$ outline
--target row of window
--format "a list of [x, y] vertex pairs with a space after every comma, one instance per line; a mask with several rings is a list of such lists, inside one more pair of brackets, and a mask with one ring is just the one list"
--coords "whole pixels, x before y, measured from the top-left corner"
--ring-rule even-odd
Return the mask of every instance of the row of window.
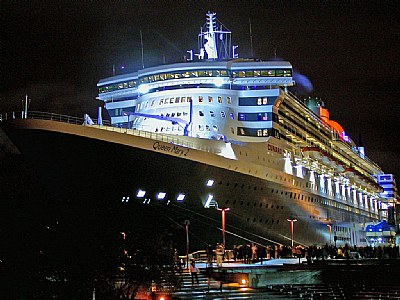
[[237, 70], [229, 72], [225, 69], [221, 70], [196, 70], [165, 73], [156, 74], [148, 76], [140, 77], [139, 82], [140, 84], [145, 83], [150, 83], [154, 82], [174, 79], [187, 78], [210, 77], [231, 77], [235, 78], [258, 77], [292, 77], [292, 69], [276, 69], [254, 70]]
[[[229, 77], [229, 72], [225, 69], [221, 70], [197, 70], [174, 72], [156, 74], [148, 76], [140, 77], [139, 80], [131, 80], [126, 82], [122, 82], [99, 87], [99, 92], [100, 94], [109, 92], [121, 89], [133, 88], [137, 88], [138, 84], [169, 80], [174, 79], [188, 78], [207, 77]], [[292, 77], [292, 69], [267, 69], [263, 70], [256, 70], [230, 71], [230, 77], [236, 78], [257, 77]]]

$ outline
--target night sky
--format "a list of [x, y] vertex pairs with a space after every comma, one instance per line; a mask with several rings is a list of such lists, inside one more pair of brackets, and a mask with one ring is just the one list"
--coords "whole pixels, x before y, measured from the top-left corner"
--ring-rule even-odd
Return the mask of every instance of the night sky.
[[252, 27], [254, 57], [265, 60], [277, 56], [292, 63], [295, 69], [309, 78], [315, 88], [310, 95], [322, 98], [330, 111], [331, 118], [339, 122], [356, 143], [366, 147], [366, 155], [380, 164], [386, 173], [394, 173], [400, 183], [400, 90], [399, 86], [400, 44], [400, 4], [396, 1], [90, 1], [20, 1], [2, 0], [0, 7], [1, 57], [0, 112], [21, 110], [21, 101], [27, 92], [32, 100], [30, 109], [82, 116], [86, 112], [95, 115], [96, 109], [101, 103], [95, 99], [97, 91], [96, 84], [99, 79], [112, 75], [113, 63], [118, 71], [121, 66], [132, 71], [141, 67], [140, 29], [143, 33], [144, 63], [147, 68], [165, 62], [170, 63], [181, 61], [187, 50], [197, 50], [197, 35], [205, 20], [205, 13], [209, 10], [216, 12], [219, 20], [233, 32], [233, 43], [239, 45], [238, 52], [240, 57], [250, 57], [249, 19]]

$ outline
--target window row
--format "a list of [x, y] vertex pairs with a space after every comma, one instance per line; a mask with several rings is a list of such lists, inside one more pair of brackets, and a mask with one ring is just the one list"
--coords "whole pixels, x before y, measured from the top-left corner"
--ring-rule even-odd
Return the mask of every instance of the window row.
[[225, 69], [219, 70], [190, 70], [175, 72], [162, 73], [146, 76], [140, 77], [139, 80], [131, 80], [126, 82], [122, 82], [99, 87], [99, 94], [113, 91], [121, 89], [132, 88], [137, 88], [138, 84], [149, 83], [168, 80], [186, 78], [209, 77], [231, 77], [236, 78], [259, 77], [292, 77], [292, 69], [276, 69], [254, 70], [237, 70], [229, 72], [229, 71]]
[[[224, 111], [220, 111], [220, 114], [222, 118], [226, 118], [226, 113]], [[215, 117], [216, 115], [217, 114], [213, 111], [209, 111], [210, 117]], [[205, 115], [204, 111], [201, 110], [198, 112], [200, 117], [206, 116]], [[230, 119], [234, 120], [235, 119], [234, 115], [235, 114], [231, 112], [230, 114], [229, 112]]]

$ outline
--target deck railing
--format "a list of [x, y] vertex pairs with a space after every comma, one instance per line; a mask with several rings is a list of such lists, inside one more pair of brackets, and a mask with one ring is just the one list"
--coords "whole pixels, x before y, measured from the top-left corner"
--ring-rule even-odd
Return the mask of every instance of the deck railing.
[[[84, 118], [76, 117], [65, 115], [53, 113], [34, 111], [29, 111], [25, 117], [24, 111], [20, 111], [16, 112], [11, 112], [0, 114], [0, 121], [4, 121], [16, 119], [31, 119], [50, 120], [62, 122], [72, 124], [84, 124]], [[110, 121], [104, 120], [101, 122], [105, 125], [110, 125]], [[94, 123], [97, 123], [97, 119], [92, 119]]]
[[106, 120], [102, 120], [102, 125], [97, 125], [97, 119], [92, 119], [93, 125], [86, 124], [85, 119], [83, 118], [53, 113], [34, 111], [29, 111], [26, 118], [23, 111], [12, 112], [0, 114], [0, 122], [4, 121], [22, 119], [29, 119], [48, 120], [78, 125], [83, 125], [98, 128], [98, 129], [127, 134], [142, 137], [185, 147], [217, 154], [221, 152], [219, 149], [212, 147], [205, 146], [200, 143], [196, 143], [180, 138], [180, 136], [168, 135], [135, 129], [131, 129], [118, 127], [110, 126], [110, 121]]

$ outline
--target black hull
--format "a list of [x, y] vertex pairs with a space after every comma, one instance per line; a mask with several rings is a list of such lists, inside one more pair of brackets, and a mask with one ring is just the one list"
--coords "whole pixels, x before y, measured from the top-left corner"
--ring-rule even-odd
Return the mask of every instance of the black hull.
[[[243, 244], [253, 241], [264, 245], [279, 243], [290, 246], [291, 234], [288, 219], [296, 217], [294, 242], [305, 245], [329, 243], [330, 238], [328, 228], [319, 216], [328, 215], [338, 223], [365, 222], [368, 218], [325, 207], [320, 203], [315, 203], [316, 196], [310, 194], [295, 187], [289, 188], [269, 181], [187, 159], [92, 138], [43, 130], [10, 128], [5, 130], [13, 142], [21, 151], [26, 159], [37, 172], [41, 182], [53, 200], [78, 210], [85, 210], [103, 219], [106, 223], [126, 231], [127, 225], [130, 231], [145, 235], [151, 233], [152, 229], [175, 228], [177, 243], [184, 244], [185, 234], [183, 224], [185, 220], [190, 220], [190, 250], [204, 249], [206, 243], [214, 244], [222, 241], [221, 226], [221, 212], [214, 208], [203, 208], [208, 194], [212, 193], [220, 206], [230, 208], [226, 218], [226, 240], [227, 248], [231, 248], [234, 244]], [[138, 189], [146, 190], [146, 199], [151, 199], [149, 204], [135, 197]], [[156, 200], [155, 194], [164, 191], [168, 196], [163, 200]], [[178, 193], [185, 193], [186, 199], [181, 203], [175, 200]], [[215, 181], [213, 187], [207, 187], [206, 183], [210, 178]], [[124, 198], [130, 197], [128, 202], [122, 202]]]

